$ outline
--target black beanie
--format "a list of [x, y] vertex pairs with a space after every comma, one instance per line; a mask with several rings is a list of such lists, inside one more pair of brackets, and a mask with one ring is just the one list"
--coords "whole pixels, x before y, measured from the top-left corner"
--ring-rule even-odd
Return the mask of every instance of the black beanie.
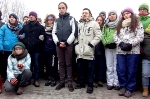
[[18, 18], [16, 14], [13, 13], [9, 15], [9, 19], [12, 15], [17, 21]]

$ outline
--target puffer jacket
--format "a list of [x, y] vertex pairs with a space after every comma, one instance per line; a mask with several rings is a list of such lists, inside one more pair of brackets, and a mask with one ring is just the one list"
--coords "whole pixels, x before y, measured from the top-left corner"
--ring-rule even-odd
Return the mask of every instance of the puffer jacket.
[[[140, 22], [135, 31], [136, 32], [130, 32], [130, 28], [128, 27], [123, 28], [121, 29], [119, 34], [115, 33], [114, 38], [114, 40], [117, 45], [117, 54], [140, 54], [140, 42], [142, 42], [144, 38], [144, 31], [143, 26]], [[128, 43], [132, 44], [132, 47], [131, 51], [122, 51], [120, 47], [119, 46], [120, 42]]]
[[[16, 31], [13, 31], [9, 28], [8, 28], [7, 24], [4, 24], [0, 29], [0, 50], [7, 51], [12, 51], [12, 49], [16, 42], [18, 42], [18, 35], [14, 32]], [[20, 24], [17, 25], [19, 26], [17, 27], [22, 28], [22, 25]]]
[[76, 39], [75, 40], [75, 52], [77, 55], [77, 59], [82, 58], [82, 59], [93, 60], [94, 58], [94, 54], [95, 46], [100, 42], [101, 38], [101, 31], [99, 26], [97, 22], [95, 21], [94, 20], [92, 16], [91, 18], [89, 18], [86, 20], [81, 19], [79, 24], [78, 25], [78, 35]]

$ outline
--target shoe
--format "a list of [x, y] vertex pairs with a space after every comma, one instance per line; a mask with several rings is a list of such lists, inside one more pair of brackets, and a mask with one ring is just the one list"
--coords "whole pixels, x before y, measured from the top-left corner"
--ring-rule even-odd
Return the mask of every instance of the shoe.
[[87, 91], [86, 92], [90, 94], [93, 93], [93, 82], [92, 84], [88, 84]]
[[51, 80], [48, 80], [45, 84], [45, 86], [47, 86], [51, 85]]
[[68, 88], [70, 92], [73, 92], [74, 90], [74, 88], [72, 84], [68, 84]]
[[114, 86], [115, 91], [116, 90], [119, 90], [121, 88], [118, 86]]
[[26, 86], [27, 86], [31, 85], [31, 82], [26, 82]]
[[85, 84], [78, 84], [80, 83], [76, 84], [75, 89], [78, 89], [85, 88]]
[[121, 88], [119, 93], [117, 94], [120, 96], [124, 96], [124, 95], [126, 91], [127, 90], [123, 87], [124, 88]]
[[142, 96], [144, 97], [148, 97], [149, 93], [148, 87], [143, 87], [143, 91]]
[[65, 87], [65, 84], [63, 83], [59, 83], [59, 84], [55, 89], [55, 90], [59, 90]]
[[114, 89], [113, 88], [113, 86], [107, 85], [107, 89], [110, 90]]
[[16, 94], [18, 95], [22, 95], [23, 93], [23, 91], [24, 87], [19, 87]]
[[36, 81], [34, 84], [35, 87], [40, 87], [40, 85], [39, 81]]
[[99, 87], [103, 87], [103, 82], [99, 81], [98, 84]]
[[2, 79], [0, 75], [0, 95], [2, 92]]
[[57, 86], [56, 85], [56, 81], [52, 81], [51, 83], [51, 87]]
[[98, 86], [98, 82], [94, 82], [93, 85], [96, 89]]
[[132, 93], [130, 91], [126, 91], [124, 95], [124, 96], [128, 98], [132, 96]]

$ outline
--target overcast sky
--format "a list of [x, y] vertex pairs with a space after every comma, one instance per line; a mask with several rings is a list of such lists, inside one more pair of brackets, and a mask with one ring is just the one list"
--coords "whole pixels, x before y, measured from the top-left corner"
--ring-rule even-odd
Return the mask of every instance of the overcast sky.
[[[85, 8], [89, 8], [91, 11], [95, 19], [97, 17], [100, 11], [102, 11], [102, 10], [107, 12], [112, 10], [116, 10], [119, 15], [120, 13], [123, 9], [127, 7], [131, 7], [134, 11], [136, 13], [138, 13], [138, 9], [139, 5], [143, 3], [148, 3], [146, 4], [150, 5], [150, 0], [138, 0], [140, 1], [134, 0], [63, 0], [63, 2], [66, 2], [68, 6], [68, 12], [78, 20], [79, 20], [80, 17], [82, 13], [82, 9]], [[57, 18], [59, 13], [58, 8], [59, 1], [60, 2], [62, 2], [62, 0], [23, 0], [30, 11], [36, 11], [38, 13], [38, 17], [41, 17], [43, 21], [44, 17], [45, 19], [46, 14], [55, 14]]]

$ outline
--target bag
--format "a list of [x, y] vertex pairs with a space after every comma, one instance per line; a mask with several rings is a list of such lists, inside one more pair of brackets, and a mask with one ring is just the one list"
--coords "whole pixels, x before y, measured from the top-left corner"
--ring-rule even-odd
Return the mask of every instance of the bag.
[[132, 44], [121, 42], [119, 45], [122, 51], [131, 51], [132, 49]]

